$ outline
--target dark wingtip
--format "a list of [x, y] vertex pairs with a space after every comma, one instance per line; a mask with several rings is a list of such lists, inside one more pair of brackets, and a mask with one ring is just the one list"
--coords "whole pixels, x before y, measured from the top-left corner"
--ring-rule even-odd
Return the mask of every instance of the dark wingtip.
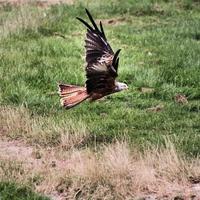
[[118, 70], [119, 60], [119, 56], [117, 59], [114, 67], [115, 67], [116, 73]]
[[103, 36], [106, 41], [106, 38], [103, 28], [102, 22], [100, 20], [100, 29]]
[[89, 30], [93, 31], [93, 29], [87, 22], [82, 19], [78, 17], [75, 18], [77, 19], [85, 25]]
[[86, 7], [85, 10], [88, 16], [92, 16], [91, 15], [88, 9]]
[[118, 49], [115, 54], [113, 59], [113, 63], [115, 63], [116, 60], [121, 50], [122, 49]]
[[87, 8], [85, 8], [85, 11], [88, 13], [89, 12]]
[[87, 15], [89, 18], [91, 22], [94, 27], [94, 29], [98, 32], [100, 32], [91, 14], [88, 10], [88, 9], [85, 8], [85, 10], [87, 14]]
[[118, 49], [116, 53], [118, 55], [120, 53], [121, 49]]
[[112, 63], [116, 70], [117, 72], [119, 60], [118, 56], [121, 50], [122, 49], [118, 49], [114, 55], [113, 62]]

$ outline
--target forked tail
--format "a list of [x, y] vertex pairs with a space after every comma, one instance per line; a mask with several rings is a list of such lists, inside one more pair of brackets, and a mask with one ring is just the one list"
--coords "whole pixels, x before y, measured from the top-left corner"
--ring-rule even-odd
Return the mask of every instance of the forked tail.
[[76, 86], [74, 85], [60, 84], [58, 85], [59, 89], [59, 94], [61, 98], [60, 101], [62, 106], [68, 109], [73, 107], [77, 105], [87, 99], [89, 96], [87, 92], [85, 87]]

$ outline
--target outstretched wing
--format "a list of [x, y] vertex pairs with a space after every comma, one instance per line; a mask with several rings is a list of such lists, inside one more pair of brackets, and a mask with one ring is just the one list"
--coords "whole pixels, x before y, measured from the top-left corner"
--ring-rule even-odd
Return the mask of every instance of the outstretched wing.
[[120, 48], [115, 54], [113, 51], [111, 47], [107, 41], [103, 28], [101, 21], [100, 24], [100, 30], [97, 26], [88, 10], [86, 8], [86, 12], [92, 24], [92, 26], [90, 26], [87, 22], [82, 19], [78, 17], [76, 18], [79, 20], [87, 27], [87, 32], [85, 41], [86, 55], [86, 60], [87, 64], [86, 69], [86, 73], [87, 79], [86, 84], [88, 93], [95, 92], [108, 92], [112, 90], [115, 86], [115, 78], [117, 77], [117, 73], [119, 60], [118, 55], [120, 51]]

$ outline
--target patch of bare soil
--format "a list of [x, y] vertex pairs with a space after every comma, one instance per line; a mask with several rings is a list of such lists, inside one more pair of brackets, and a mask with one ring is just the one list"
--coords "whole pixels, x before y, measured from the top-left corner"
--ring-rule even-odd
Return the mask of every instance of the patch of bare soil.
[[183, 94], [176, 94], [174, 98], [175, 102], [179, 104], [188, 104], [188, 102], [187, 97]]
[[116, 25], [121, 25], [126, 23], [126, 18], [124, 17], [115, 17], [117, 18], [105, 19], [99, 19], [98, 18], [97, 23], [100, 23], [100, 20], [103, 24], [104, 25], [113, 25], [111, 26], [115, 25], [118, 26]]
[[[13, 181], [27, 182], [26, 178], [27, 179], [31, 179], [26, 175], [32, 173], [33, 178], [39, 176], [43, 176], [42, 180], [33, 180], [33, 184], [34, 182], [36, 191], [45, 193], [54, 199], [59, 200], [63, 199], [61, 193], [51, 188], [59, 184], [59, 180], [61, 177], [59, 173], [69, 169], [73, 167], [68, 159], [63, 157], [61, 158], [58, 151], [54, 150], [50, 148], [48, 149], [43, 149], [36, 147], [30, 146], [21, 141], [16, 141], [18, 140], [12, 141], [0, 140], [0, 161], [9, 162], [20, 163], [20, 167], [15, 167], [19, 172], [15, 172], [14, 177], [8, 177], [9, 178], [17, 179]], [[21, 173], [24, 179], [19, 175], [15, 175], [20, 172], [20, 171], [24, 171], [26, 174]], [[12, 169], [6, 169], [4, 171], [14, 170]], [[58, 181], [56, 178], [56, 173], [58, 176]], [[7, 172], [12, 176], [13, 173]], [[22, 170], [18, 169], [21, 168]]]

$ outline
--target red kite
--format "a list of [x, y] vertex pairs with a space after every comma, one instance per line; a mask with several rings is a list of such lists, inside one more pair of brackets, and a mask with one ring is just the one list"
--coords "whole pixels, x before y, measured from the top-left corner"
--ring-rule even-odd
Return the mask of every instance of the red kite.
[[119, 55], [121, 49], [117, 50], [115, 54], [107, 41], [103, 28], [101, 21], [100, 24], [100, 30], [97, 26], [88, 10], [86, 9], [87, 16], [88, 16], [92, 24], [92, 27], [85, 21], [77, 16], [78, 20], [84, 24], [87, 28], [85, 43], [86, 53], [86, 63], [87, 61], [86, 70], [86, 76], [87, 78], [85, 87], [78, 86], [65, 84], [59, 84], [59, 92], [61, 99], [61, 105], [68, 109], [73, 107], [77, 105], [87, 99], [94, 100], [99, 99], [107, 95], [127, 89], [129, 87], [124, 83], [120, 83], [115, 80], [118, 75], [117, 73], [118, 69], [119, 59], [118, 55]]

